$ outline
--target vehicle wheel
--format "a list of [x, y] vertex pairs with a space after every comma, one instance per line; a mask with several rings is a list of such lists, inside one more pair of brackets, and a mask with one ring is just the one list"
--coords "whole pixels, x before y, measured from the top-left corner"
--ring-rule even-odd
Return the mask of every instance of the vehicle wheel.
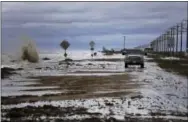
[[144, 64], [141, 64], [141, 68], [144, 68]]
[[125, 64], [125, 68], [128, 68], [128, 66], [129, 65]]

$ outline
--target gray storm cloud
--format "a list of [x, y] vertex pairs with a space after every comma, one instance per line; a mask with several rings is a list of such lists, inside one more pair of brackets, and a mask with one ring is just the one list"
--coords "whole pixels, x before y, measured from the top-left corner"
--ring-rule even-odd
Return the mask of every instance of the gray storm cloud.
[[15, 40], [16, 44], [16, 38], [24, 33], [28, 35], [35, 40], [37, 40], [36, 43], [39, 49], [52, 48], [56, 48], [62, 39], [68, 39], [71, 43], [72, 48], [77, 49], [83, 48], [86, 49], [90, 40], [94, 40], [100, 48], [104, 45], [108, 45], [110, 47], [121, 47], [123, 39], [122, 36], [125, 35], [127, 36], [127, 47], [132, 47], [147, 43], [159, 35], [169, 27], [186, 18], [186, 4], [183, 2], [2, 2], [2, 40], [3, 50], [11, 49], [10, 45], [10, 41]]

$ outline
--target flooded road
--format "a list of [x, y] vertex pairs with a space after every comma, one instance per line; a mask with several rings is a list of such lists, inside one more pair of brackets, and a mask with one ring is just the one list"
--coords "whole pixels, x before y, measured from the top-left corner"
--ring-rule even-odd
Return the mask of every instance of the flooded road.
[[[124, 120], [127, 118], [151, 118], [155, 117], [174, 121], [187, 121], [188, 107], [187, 103], [188, 97], [187, 90], [188, 86], [186, 77], [180, 76], [174, 73], [167, 72], [162, 69], [154, 62], [150, 62], [149, 58], [145, 57], [145, 68], [140, 68], [140, 66], [131, 66], [125, 70], [124, 66], [123, 57], [119, 57], [119, 61], [84, 61], [74, 62], [65, 70], [63, 65], [59, 65], [56, 63], [49, 65], [38, 66], [40, 70], [33, 68], [33, 70], [28, 70], [29, 68], [20, 72], [22, 76], [28, 76], [38, 80], [33, 81], [23, 80], [16, 81], [8, 80], [1, 81], [3, 85], [2, 87], [3, 91], [2, 96], [2, 111], [5, 116], [3, 116], [4, 120], [16, 118], [7, 115], [12, 115], [14, 111], [27, 111], [30, 113], [26, 114], [22, 113], [19, 117], [27, 117], [27, 120], [32, 120], [31, 115], [35, 116], [36, 111], [40, 114], [35, 118], [54, 120], [78, 120], [76, 119], [82, 120], [95, 117], [100, 119], [105, 118], [113, 118], [119, 121]], [[48, 110], [56, 112], [55, 116], [54, 114], [42, 112]], [[69, 111], [68, 107], [71, 107], [72, 115]], [[51, 67], [46, 71], [46, 66]], [[29, 72], [30, 76], [23, 71]], [[20, 87], [15, 90], [16, 86]], [[32, 107], [29, 110], [28, 106]], [[60, 110], [55, 107], [60, 107]], [[84, 109], [84, 113], [81, 109], [80, 108]], [[27, 83], [32, 82], [31, 85]], [[46, 62], [48, 65], [50, 62]]]

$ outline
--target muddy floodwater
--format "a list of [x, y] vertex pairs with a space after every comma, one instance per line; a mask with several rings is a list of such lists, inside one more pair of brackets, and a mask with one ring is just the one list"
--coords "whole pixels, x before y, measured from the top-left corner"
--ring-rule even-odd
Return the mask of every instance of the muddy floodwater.
[[25, 121], [65, 121], [69, 122], [80, 121], [88, 122], [92, 121], [99, 122], [110, 121], [117, 122], [124, 121], [139, 122], [137, 121], [145, 122], [149, 121], [156, 122], [183, 122], [188, 120], [188, 106], [187, 102], [188, 98], [188, 94], [187, 89], [188, 89], [187, 78], [172, 72], [168, 72], [162, 69], [153, 61], [151, 62], [151, 58], [145, 57], [145, 67], [140, 69], [140, 66], [131, 66], [125, 69], [122, 55], [106, 56], [101, 55], [92, 60], [88, 59], [80, 59], [73, 61], [67, 67], [64, 63], [59, 63], [60, 60], [55, 60], [53, 59], [45, 61], [40, 61], [36, 64], [31, 64], [26, 62], [18, 64], [9, 64], [3, 66], [11, 66], [14, 68], [23, 68], [23, 70], [16, 71], [16, 73], [8, 78], [2, 80], [2, 94], [1, 98], [2, 106], [2, 121], [18, 121], [16, 122]]

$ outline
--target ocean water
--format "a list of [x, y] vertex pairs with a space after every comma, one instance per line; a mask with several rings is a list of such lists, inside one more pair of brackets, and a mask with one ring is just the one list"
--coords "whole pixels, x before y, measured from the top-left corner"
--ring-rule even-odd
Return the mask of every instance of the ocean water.
[[[2, 61], [2, 66], [0, 67], [6, 66], [10, 66], [8, 67], [12, 66], [14, 67], [16, 65], [27, 64], [27, 61], [23, 61], [21, 60], [19, 55], [17, 54], [4, 53], [1, 55]], [[51, 51], [40, 52], [39, 55], [39, 62], [37, 63], [36, 64], [44, 62], [42, 59], [45, 57], [47, 57], [51, 59], [47, 62], [58, 62], [65, 59], [64, 55], [64, 51], [62, 50], [57, 50], [59, 51], [55, 51], [49, 52]], [[89, 50], [73, 50], [69, 51], [68, 49], [67, 54], [68, 54], [67, 58], [70, 58], [74, 60], [91, 59], [92, 59], [91, 55], [91, 51]], [[101, 52], [97, 51], [94, 52], [97, 52], [97, 55], [93, 57], [93, 59], [110, 58], [122, 58], [124, 57], [120, 54], [119, 54], [108, 56], [103, 55]]]
[[[3, 60], [1, 60], [2, 65], [12, 65], [22, 63], [27, 61], [23, 61], [20, 59], [20, 55], [17, 53], [2, 53], [1, 58]], [[51, 59], [51, 60], [55, 60], [60, 61], [58, 60], [62, 60], [66, 59], [64, 57], [64, 51], [55, 51], [51, 52], [50, 51], [46, 52], [40, 52], [39, 55], [39, 62], [43, 59], [41, 58], [47, 57]], [[91, 52], [89, 51], [78, 51], [74, 50], [76, 51], [69, 51], [67, 52], [68, 56], [66, 57], [76, 60], [90, 58], [91, 58]]]
[[[97, 56], [91, 57], [91, 51], [87, 50], [77, 51], [73, 50], [75, 51], [68, 51], [68, 58], [75, 60], [74, 65], [71, 65], [66, 68], [68, 66], [65, 64], [61, 64], [60, 66], [59, 62], [65, 59], [63, 51], [43, 52], [42, 51], [39, 55], [39, 62], [37, 63], [31, 63], [27, 61], [17, 60], [17, 57], [16, 57], [12, 55], [3, 55], [2, 57], [3, 61], [1, 67], [5, 67], [18, 68], [23, 68], [23, 70], [19, 71], [15, 71], [19, 74], [17, 75], [11, 76], [11, 79], [24, 78], [26, 78], [30, 76], [38, 76], [61, 75], [78, 75], [77, 71], [78, 72], [86, 72], [90, 71], [95, 72], [102, 71], [100, 72], [104, 72], [108, 73], [104, 75], [109, 75], [109, 73], [116, 72], [120, 72], [124, 71], [123, 62], [101, 61], [95, 61], [87, 60], [88, 59], [97, 59], [116, 58], [124, 58], [124, 56], [120, 54], [113, 55], [109, 56], [104, 55], [100, 52], [97, 52]], [[85, 75], [99, 75], [96, 73], [97, 74], [92, 73], [84, 74]], [[50, 58], [50, 60], [43, 60], [44, 57]], [[89, 63], [94, 64], [92, 65], [88, 65]], [[86, 60], [82, 60], [85, 59], [87, 59]], [[11, 61], [15, 60], [14, 61], [14, 62]], [[103, 74], [99, 73], [100, 74], [102, 75]]]

